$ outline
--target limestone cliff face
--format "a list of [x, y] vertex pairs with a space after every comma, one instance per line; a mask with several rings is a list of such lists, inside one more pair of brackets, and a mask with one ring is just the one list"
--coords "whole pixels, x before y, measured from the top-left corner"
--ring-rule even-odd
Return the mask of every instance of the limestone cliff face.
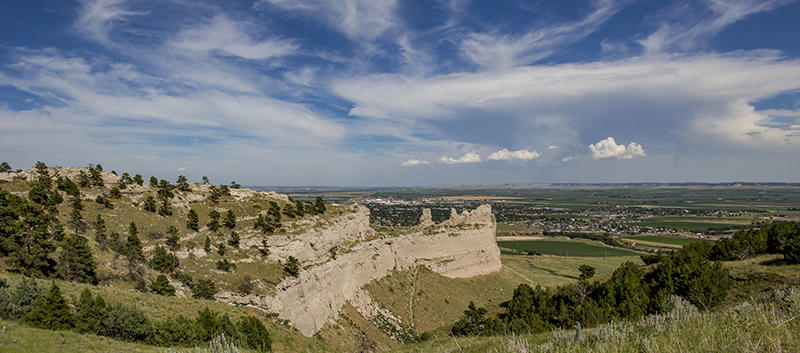
[[[398, 237], [369, 241], [353, 246], [350, 252], [339, 254], [336, 258], [303, 271], [297, 278], [287, 278], [278, 285], [276, 295], [272, 297], [240, 296], [233, 293], [223, 293], [218, 296], [220, 300], [243, 305], [255, 306], [265, 310], [278, 313], [280, 318], [287, 319], [304, 335], [310, 336], [317, 332], [328, 320], [336, 318], [340, 309], [346, 301], [355, 299], [362, 286], [371, 281], [386, 276], [394, 269], [409, 269], [419, 265], [427, 266], [437, 273], [450, 277], [468, 277], [490, 273], [501, 269], [500, 254], [495, 242], [496, 224], [489, 205], [484, 205], [473, 211], [460, 214], [453, 211], [451, 219], [441, 224], [430, 223], [430, 212], [425, 212], [419, 226], [409, 234]], [[305, 245], [298, 244], [293, 250], [308, 251], [318, 254], [329, 245], [320, 247], [313, 245], [319, 243], [330, 244], [329, 237], [323, 230]], [[368, 232], [368, 222], [361, 232]], [[295, 252], [295, 257], [304, 255]], [[356, 232], [351, 232], [350, 237], [355, 236]]]

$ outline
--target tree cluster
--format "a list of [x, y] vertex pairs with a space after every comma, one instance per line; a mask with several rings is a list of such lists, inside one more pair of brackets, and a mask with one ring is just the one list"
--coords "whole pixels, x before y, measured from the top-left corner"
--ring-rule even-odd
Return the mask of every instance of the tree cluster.
[[718, 240], [710, 250], [709, 257], [714, 260], [742, 260], [765, 253], [776, 254], [782, 254], [787, 261], [800, 264], [800, 223], [794, 222], [781, 222], [763, 226], [759, 229], [752, 229], [736, 232], [731, 238]]
[[245, 316], [235, 322], [226, 314], [222, 314], [205, 308], [199, 311], [194, 319], [182, 315], [170, 316], [162, 320], [151, 320], [135, 305], [116, 303], [108, 303], [99, 295], [93, 295], [88, 288], [83, 291], [72, 309], [55, 282], [48, 291], [38, 286], [34, 280], [24, 278], [15, 290], [11, 291], [4, 278], [0, 278], [0, 317], [9, 320], [18, 320], [35, 327], [52, 330], [74, 330], [78, 332], [99, 335], [123, 341], [137, 342], [165, 347], [170, 346], [191, 347], [203, 345], [214, 337], [223, 334], [238, 346], [245, 347], [261, 352], [270, 351], [272, 340], [264, 324], [257, 317]]
[[582, 278], [579, 282], [554, 288], [532, 287], [523, 283], [515, 289], [512, 299], [502, 305], [507, 310], [496, 317], [484, 319], [485, 311], [470, 305], [463, 318], [452, 328], [453, 334], [470, 335], [505, 334], [509, 331], [517, 333], [542, 332], [559, 327], [571, 327], [579, 323], [585, 327], [598, 325], [614, 320], [636, 320], [647, 314], [666, 311], [670, 295], [678, 295], [700, 308], [710, 309], [720, 305], [733, 281], [727, 269], [717, 262], [711, 262], [707, 256], [711, 246], [700, 241], [668, 255], [662, 255], [653, 271], [646, 272], [639, 266], [631, 262], [626, 262], [614, 271], [610, 279], [604, 282], [588, 282], [595, 269], [581, 266]]

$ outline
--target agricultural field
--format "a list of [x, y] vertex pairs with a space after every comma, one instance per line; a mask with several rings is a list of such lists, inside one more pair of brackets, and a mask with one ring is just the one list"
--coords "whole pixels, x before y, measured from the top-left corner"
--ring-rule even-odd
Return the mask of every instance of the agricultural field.
[[[542, 240], [520, 241], [505, 241], [499, 240], [497, 245], [502, 249], [530, 252], [546, 255], [573, 257], [609, 257], [632, 256], [639, 256], [640, 254], [630, 250], [586, 243], [586, 242], [567, 240]], [[507, 254], [514, 254], [511, 252], [504, 252]]]
[[638, 236], [629, 236], [623, 237], [623, 239], [633, 241], [640, 241], [650, 243], [664, 244], [667, 245], [684, 246], [699, 241], [711, 241], [706, 239], [692, 238], [677, 237], [663, 236], [640, 235]]

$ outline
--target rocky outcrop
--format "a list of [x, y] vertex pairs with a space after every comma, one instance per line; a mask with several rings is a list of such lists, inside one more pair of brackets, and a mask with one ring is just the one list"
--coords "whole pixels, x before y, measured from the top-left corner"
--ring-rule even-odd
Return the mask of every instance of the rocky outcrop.
[[297, 278], [287, 278], [278, 285], [276, 295], [271, 297], [241, 296], [231, 293], [223, 293], [218, 296], [220, 300], [241, 305], [255, 306], [268, 311], [278, 313], [280, 318], [287, 319], [304, 335], [310, 336], [317, 332], [328, 320], [336, 318], [340, 309], [346, 301], [355, 299], [362, 286], [371, 281], [386, 276], [394, 269], [409, 269], [419, 265], [428, 266], [431, 270], [448, 277], [468, 277], [490, 273], [501, 269], [500, 254], [495, 242], [496, 225], [490, 206], [484, 205], [473, 211], [460, 214], [452, 212], [451, 219], [440, 224], [429, 222], [430, 212], [424, 213], [428, 220], [421, 220], [420, 225], [409, 234], [392, 238], [375, 240], [358, 244], [336, 258], [301, 272]]

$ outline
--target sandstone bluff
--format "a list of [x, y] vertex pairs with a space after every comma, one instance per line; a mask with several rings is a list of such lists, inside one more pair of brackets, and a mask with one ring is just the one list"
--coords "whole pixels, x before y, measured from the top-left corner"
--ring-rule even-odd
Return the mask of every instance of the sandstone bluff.
[[[296, 277], [289, 277], [277, 285], [275, 296], [243, 296], [230, 292], [219, 293], [217, 299], [228, 303], [255, 307], [271, 312], [278, 313], [280, 318], [287, 320], [304, 335], [311, 336], [320, 330], [327, 321], [336, 319], [342, 307], [347, 301], [366, 317], [374, 316], [378, 309], [367, 293], [361, 289], [365, 284], [388, 275], [392, 270], [412, 269], [417, 266], [425, 266], [446, 277], [463, 278], [491, 273], [501, 269], [500, 252], [495, 241], [496, 223], [490, 206], [484, 205], [472, 211], [457, 212], [452, 209], [450, 219], [440, 224], [432, 223], [430, 210], [424, 210], [420, 224], [404, 235], [366, 241], [375, 233], [369, 226], [369, 209], [358, 205], [355, 213], [344, 215], [323, 229], [310, 231], [292, 238], [274, 239], [270, 244], [276, 258], [297, 257], [304, 264], [312, 265]], [[330, 249], [343, 249], [349, 246], [348, 250], [334, 257], [330, 255]], [[391, 318], [391, 313], [381, 313], [385, 317]]]

